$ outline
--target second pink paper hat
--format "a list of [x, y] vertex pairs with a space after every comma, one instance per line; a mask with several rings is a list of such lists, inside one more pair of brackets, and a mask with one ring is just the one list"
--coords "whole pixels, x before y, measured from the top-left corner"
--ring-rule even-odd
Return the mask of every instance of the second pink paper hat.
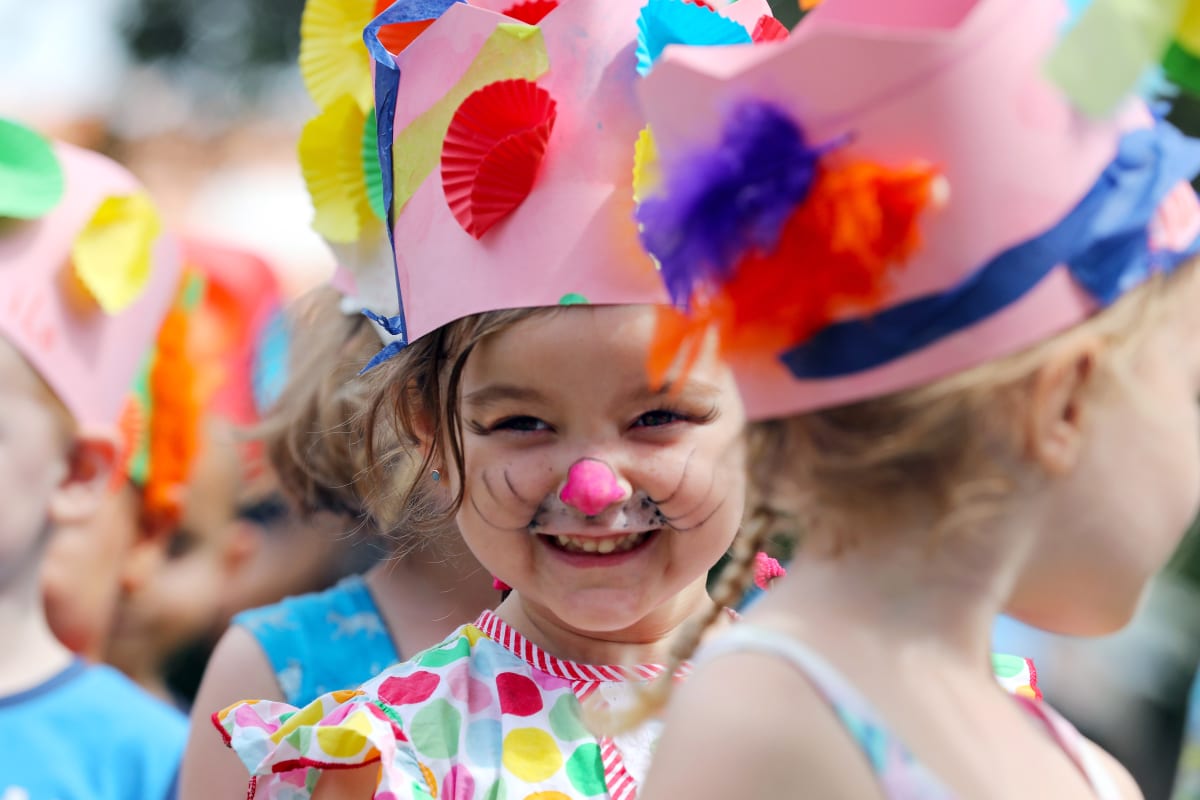
[[[0, 207], [0, 336], [10, 342], [31, 364], [82, 426], [115, 426], [137, 369], [153, 340], [178, 287], [180, 278], [179, 256], [173, 240], [161, 232], [161, 222], [143, 188], [128, 171], [104, 156], [65, 144], [51, 144], [26, 128], [0, 119], [6, 144], [5, 165], [5, 181], [24, 179], [19, 191], [7, 186], [3, 199], [14, 208]], [[43, 192], [47, 202], [34, 213], [25, 213], [21, 192]]]
[[[399, 338], [390, 351], [458, 318], [490, 310], [571, 304], [659, 304], [667, 299], [653, 265], [640, 246], [634, 217], [634, 151], [644, 124], [633, 89], [640, 69], [645, 69], [649, 48], [695, 23], [714, 35], [749, 42], [761, 19], [772, 19], [766, 0], [743, 0], [706, 7], [672, 0], [563, 0], [559, 2], [400, 0], [373, 22], [365, 37], [373, 55], [385, 204], [390, 208], [401, 313], [383, 322]], [[402, 53], [388, 53], [375, 36], [386, 23], [424, 25]]]
[[[1110, 119], [1096, 120], [1080, 112], [1047, 76], [1045, 65], [1066, 14], [1059, 3], [1019, 0], [827, 0], [783, 42], [757, 47], [672, 47], [638, 89], [666, 178], [639, 211], [647, 245], [660, 261], [674, 300], [722, 316], [729, 328], [747, 328], [776, 312], [810, 316], [804, 325], [786, 319], [774, 330], [795, 326], [791, 341], [774, 341], [771, 331], [752, 331], [743, 338], [770, 346], [738, 353], [741, 384], [752, 416], [764, 418], [844, 404], [916, 386], [1027, 347], [1076, 324], [1158, 271], [1167, 271], [1197, 252], [1200, 212], [1188, 181], [1200, 168], [1200, 148], [1132, 100]], [[700, 209], [715, 197], [722, 212], [715, 226]], [[739, 166], [725, 173], [713, 165], [731, 160]]]

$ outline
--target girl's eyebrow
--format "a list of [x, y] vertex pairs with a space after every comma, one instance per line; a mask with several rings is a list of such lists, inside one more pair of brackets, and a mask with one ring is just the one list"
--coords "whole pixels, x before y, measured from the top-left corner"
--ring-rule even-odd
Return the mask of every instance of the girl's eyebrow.
[[513, 401], [535, 403], [542, 403], [547, 402], [545, 396], [534, 388], [502, 383], [488, 385], [465, 396], [463, 401], [475, 407], [484, 407], [506, 401]]
[[[546, 396], [535, 388], [505, 383], [497, 383], [487, 385], [464, 396], [465, 403], [477, 408], [483, 408], [503, 402], [548, 403]], [[644, 385], [631, 392], [629, 397], [637, 401], [660, 400], [665, 397], [675, 397], [683, 395], [698, 401], [714, 399], [720, 396], [721, 388], [703, 381], [689, 380], [678, 385], [667, 382], [656, 388]]]
[[667, 380], [656, 388], [644, 386], [633, 395], [638, 399], [660, 399], [666, 397], [676, 397], [684, 395], [697, 400], [715, 399], [721, 395], [722, 391], [719, 387], [713, 384], [696, 380], [688, 380], [678, 385]]

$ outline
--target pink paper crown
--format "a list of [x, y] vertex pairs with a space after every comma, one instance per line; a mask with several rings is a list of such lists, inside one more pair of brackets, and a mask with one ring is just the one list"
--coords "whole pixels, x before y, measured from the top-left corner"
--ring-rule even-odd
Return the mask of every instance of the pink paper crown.
[[151, 345], [179, 284], [180, 266], [175, 242], [159, 232], [160, 223], [141, 186], [127, 170], [103, 156], [65, 144], [52, 145], [63, 177], [62, 195], [48, 212], [35, 219], [0, 219], [0, 334], [25, 356], [81, 425], [115, 426], [139, 364]]
[[[384, 202], [390, 213], [401, 306], [399, 315], [382, 321], [398, 339], [391, 351], [458, 318], [490, 310], [571, 304], [659, 304], [667, 300], [653, 264], [639, 245], [634, 217], [634, 149], [644, 124], [632, 89], [649, 52], [695, 24], [708, 34], [747, 41], [772, 19], [765, 0], [692, 5], [680, 15], [683, 0], [651, 1], [670, 8], [647, 33], [646, 0], [574, 0], [527, 2], [397, 2], [368, 27], [365, 39], [373, 54]], [[388, 53], [377, 32], [405, 25], [415, 38], [400, 53]]]
[[1019, 350], [1076, 324], [1155, 272], [1170, 270], [1197, 251], [1200, 211], [1188, 181], [1200, 167], [1200, 149], [1132, 100], [1111, 118], [1097, 120], [1079, 111], [1045, 73], [1063, 15], [1055, 3], [1020, 0], [826, 0], [782, 43], [768, 47], [672, 47], [638, 89], [665, 177], [638, 211], [646, 243], [660, 262], [674, 301], [748, 344], [737, 360], [749, 412], [760, 419], [842, 404], [912, 387]]

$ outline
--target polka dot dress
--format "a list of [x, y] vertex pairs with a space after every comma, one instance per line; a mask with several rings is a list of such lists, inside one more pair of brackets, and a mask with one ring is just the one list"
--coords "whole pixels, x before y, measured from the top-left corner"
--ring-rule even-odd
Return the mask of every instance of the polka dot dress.
[[380, 763], [376, 800], [574, 800], [597, 798], [633, 800], [658, 734], [657, 722], [618, 739], [596, 738], [583, 724], [581, 702], [593, 696], [605, 706], [631, 701], [638, 684], [661, 673], [661, 666], [622, 667], [576, 664], [547, 655], [490, 612], [485, 612], [476, 623], [459, 629], [439, 645], [387, 671], [357, 690], [329, 693], [300, 710], [275, 702], [242, 702], [214, 715], [214, 721], [254, 777], [251, 797], [287, 800], [310, 797], [320, 769]]
[[[374, 800], [635, 800], [660, 731], [655, 721], [615, 739], [594, 737], [583, 723], [581, 702], [587, 700], [609, 708], [631, 703], [639, 684], [662, 673], [660, 666], [621, 667], [580, 664], [555, 658], [531, 643], [489, 611], [472, 624], [462, 627], [437, 646], [377, 676], [360, 689], [326, 694], [302, 709], [275, 702], [242, 702], [214, 715], [213, 721], [252, 774], [250, 797], [271, 800], [311, 798], [320, 770], [379, 763], [379, 780]], [[1009, 692], [1029, 698], [1040, 698], [1032, 664], [1022, 657], [994, 656], [993, 665], [998, 679]]]

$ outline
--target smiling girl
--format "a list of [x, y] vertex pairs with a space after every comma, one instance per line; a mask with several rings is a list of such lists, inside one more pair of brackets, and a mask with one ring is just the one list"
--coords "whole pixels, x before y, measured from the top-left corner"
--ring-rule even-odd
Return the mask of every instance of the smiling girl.
[[409, 4], [396, 4], [369, 31], [395, 46], [399, 32], [419, 32], [395, 58], [375, 47], [385, 197], [390, 197], [402, 314], [381, 322], [399, 339], [366, 377], [373, 394], [367, 442], [396, 444], [370, 454], [379, 496], [403, 496], [402, 530], [437, 534], [454, 522], [477, 560], [513, 591], [500, 606], [452, 632], [443, 642], [351, 691], [326, 695], [302, 710], [269, 702], [238, 704], [215, 719], [253, 776], [259, 797], [400, 797], [631, 797], [648, 764], [655, 725], [615, 739], [597, 738], [583, 725], [583, 701], [620, 705], [669, 658], [668, 645], [683, 623], [722, 619], [733, 592], [706, 592], [707, 572], [728, 552], [741, 522], [745, 500], [744, 413], [732, 373], [713, 345], [700, 352], [685, 379], [652, 387], [645, 366], [663, 290], [653, 265], [639, 248], [633, 219], [634, 147], [643, 126], [632, 93], [639, 63], [638, 18], [658, 34], [643, 37], [640, 49], [660, 48], [676, 17], [690, 26], [717, 26], [748, 41], [768, 6], [743, 0], [727, 9], [737, 19], [679, 0], [665, 0], [642, 12], [642, 0], [575, 0], [502, 9], [451, 2], [433, 22], [404, 16]]

